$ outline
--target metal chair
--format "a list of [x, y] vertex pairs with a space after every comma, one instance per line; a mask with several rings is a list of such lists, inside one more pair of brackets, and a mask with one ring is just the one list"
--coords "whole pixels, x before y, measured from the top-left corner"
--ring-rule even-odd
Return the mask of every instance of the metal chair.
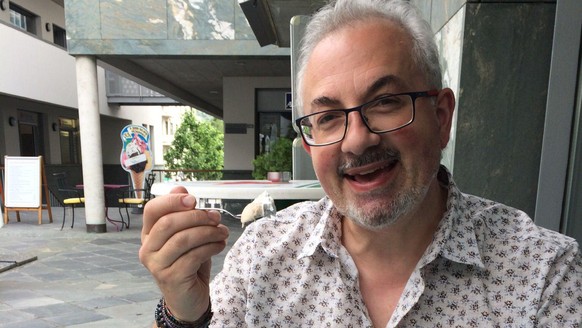
[[[143, 206], [152, 198], [151, 191], [151, 187], [155, 179], [155, 173], [150, 173], [145, 180], [145, 188], [141, 189], [128, 189], [122, 192], [118, 201], [120, 205], [118, 208], [122, 221], [125, 221], [121, 210], [122, 205], [125, 209], [127, 217], [127, 221], [126, 228], [129, 229], [130, 223], [129, 207], [136, 207]], [[141, 193], [142, 197], [139, 197]]]
[[68, 186], [66, 172], [61, 172], [57, 173], [53, 173], [53, 177], [56, 183], [56, 186], [50, 183], [48, 187], [51, 193], [57, 201], [63, 208], [63, 219], [61, 229], [62, 230], [64, 226], [66, 218], [66, 208], [69, 207], [72, 209], [72, 221], [71, 228], [73, 228], [75, 215], [74, 213], [75, 207], [84, 205], [85, 201], [82, 190], [77, 189], [69, 185]]

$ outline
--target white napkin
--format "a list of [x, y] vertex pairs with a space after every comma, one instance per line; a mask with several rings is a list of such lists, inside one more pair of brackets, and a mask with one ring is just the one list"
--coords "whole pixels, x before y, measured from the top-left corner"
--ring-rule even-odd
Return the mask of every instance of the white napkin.
[[259, 218], [263, 217], [267, 217], [276, 214], [276, 209], [273, 198], [269, 195], [267, 191], [265, 191], [256, 198], [244, 208], [241, 215], [242, 228], [246, 223], [254, 221]]

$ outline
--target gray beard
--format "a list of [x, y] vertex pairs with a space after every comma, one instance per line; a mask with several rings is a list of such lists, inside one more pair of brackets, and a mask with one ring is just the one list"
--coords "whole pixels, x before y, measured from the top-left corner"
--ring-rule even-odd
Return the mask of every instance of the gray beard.
[[[422, 201], [425, 197], [430, 187], [430, 183], [426, 183], [425, 185], [417, 186], [401, 191], [387, 204], [380, 204], [376, 207], [369, 210], [350, 203], [340, 202], [342, 204], [335, 204], [340, 213], [362, 227], [371, 230], [381, 230], [392, 225], [402, 217], [411, 213]], [[346, 158], [337, 170], [338, 175], [342, 176], [347, 169], [382, 160], [400, 160], [400, 154], [397, 150], [389, 148], [377, 148], [371, 150], [360, 156], [356, 157]], [[429, 181], [435, 178], [439, 170], [439, 162], [431, 173], [432, 177]], [[370, 196], [373, 197], [383, 194], [386, 190], [377, 190], [377, 194], [371, 193]], [[341, 198], [340, 194], [335, 196]]]
[[346, 203], [347, 208], [338, 208], [338, 211], [358, 225], [369, 230], [381, 230], [392, 225], [402, 217], [412, 212], [414, 208], [418, 205], [425, 196], [430, 186], [427, 185], [403, 192], [399, 193], [395, 199], [388, 204], [369, 210], [365, 210]]

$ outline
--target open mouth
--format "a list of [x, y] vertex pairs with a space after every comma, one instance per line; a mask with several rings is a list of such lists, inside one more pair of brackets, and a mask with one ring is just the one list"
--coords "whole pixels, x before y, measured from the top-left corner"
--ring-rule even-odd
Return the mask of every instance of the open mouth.
[[347, 179], [361, 184], [365, 184], [374, 182], [378, 182], [378, 180], [383, 180], [390, 173], [397, 163], [397, 160], [386, 161], [378, 162], [347, 170], [344, 173], [344, 177]]

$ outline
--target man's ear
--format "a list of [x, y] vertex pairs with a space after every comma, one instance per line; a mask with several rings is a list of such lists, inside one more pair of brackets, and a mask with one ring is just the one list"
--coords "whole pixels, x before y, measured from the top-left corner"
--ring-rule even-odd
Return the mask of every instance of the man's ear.
[[455, 107], [455, 96], [453, 92], [450, 88], [443, 88], [439, 93], [437, 97], [436, 104], [436, 113], [439, 125], [441, 149], [444, 149], [447, 145], [450, 139], [450, 134], [452, 125], [452, 121]]

